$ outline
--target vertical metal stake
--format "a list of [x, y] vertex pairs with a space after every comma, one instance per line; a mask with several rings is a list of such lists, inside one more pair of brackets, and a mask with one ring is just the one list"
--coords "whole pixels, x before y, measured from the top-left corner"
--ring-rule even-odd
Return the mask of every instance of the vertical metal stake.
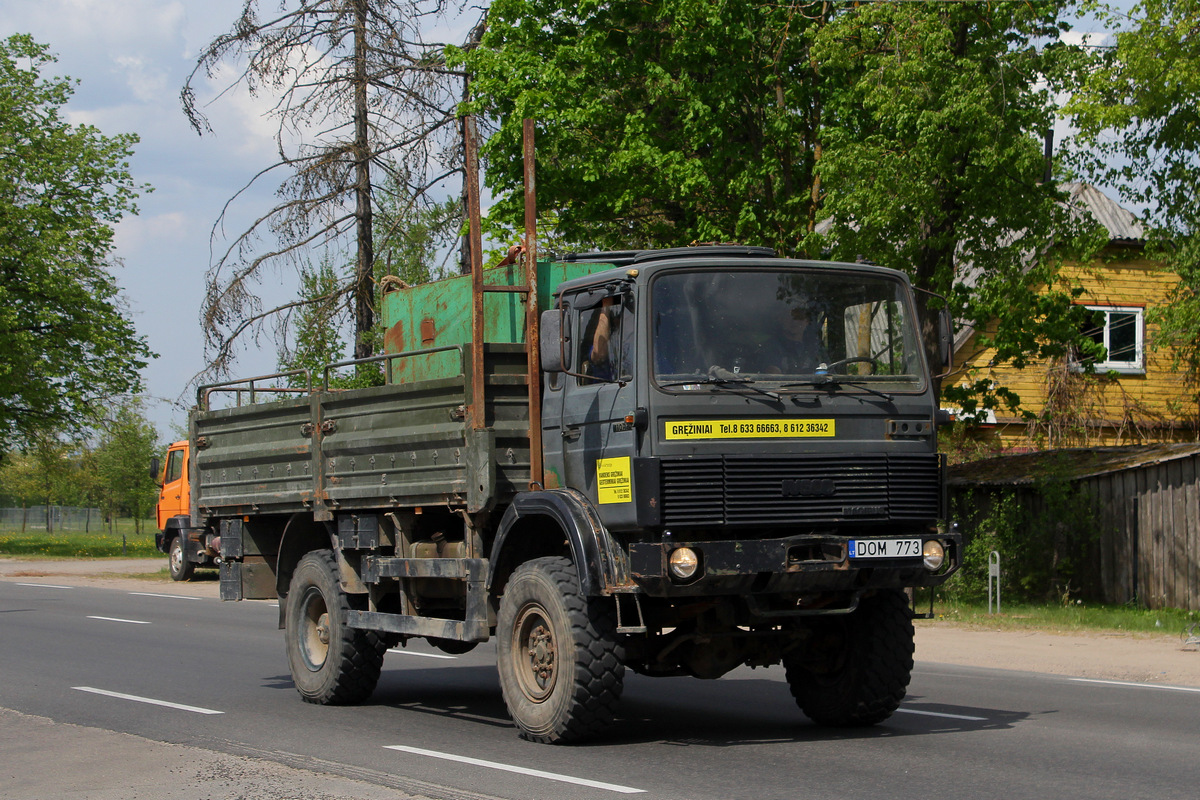
[[477, 126], [475, 116], [467, 116], [463, 120], [469, 227], [469, 241], [472, 281], [472, 342], [470, 416], [469, 422], [471, 430], [485, 429], [484, 370], [484, 307], [481, 244], [482, 240], [480, 202]]
[[539, 314], [536, 227], [535, 138], [534, 120], [526, 118], [523, 122], [523, 143], [525, 198], [525, 213], [526, 281], [529, 291], [526, 298], [526, 333], [525, 338], [528, 357], [528, 385], [530, 457], [530, 488], [541, 487], [544, 481], [540, 405], [541, 378], [539, 340]]

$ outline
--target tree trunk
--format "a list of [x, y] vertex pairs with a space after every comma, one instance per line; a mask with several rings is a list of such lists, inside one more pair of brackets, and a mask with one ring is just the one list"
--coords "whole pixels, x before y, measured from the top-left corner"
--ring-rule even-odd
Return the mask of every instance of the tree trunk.
[[354, 87], [355, 109], [354, 114], [355, 136], [354, 152], [356, 161], [356, 198], [357, 252], [354, 293], [356, 339], [354, 352], [355, 358], [367, 358], [373, 355], [374, 299], [373, 273], [374, 263], [371, 196], [370, 149], [367, 114], [367, 89], [366, 36], [368, 0], [355, 0], [355, 64]]
[[[473, 179], [478, 181], [478, 176], [467, 175], [469, 161], [466, 151], [467, 144], [466, 123], [464, 118], [460, 123], [460, 131], [464, 147], [463, 176], [461, 195], [463, 212], [469, 215], [470, 207], [468, 184]], [[479, 22], [469, 33], [463, 46], [463, 50], [471, 50], [478, 46], [487, 28], [487, 12], [485, 11]], [[463, 275], [468, 275], [472, 273], [471, 248], [471, 236], [463, 236], [460, 251], [459, 273]], [[466, 104], [470, 99], [470, 78], [468, 74], [463, 77], [462, 101]]]

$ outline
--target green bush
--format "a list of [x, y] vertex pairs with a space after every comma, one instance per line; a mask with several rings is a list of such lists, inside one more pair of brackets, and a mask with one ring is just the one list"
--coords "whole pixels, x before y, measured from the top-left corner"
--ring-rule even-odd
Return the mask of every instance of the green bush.
[[1049, 475], [1039, 479], [1030, 487], [970, 491], [956, 496], [953, 511], [964, 537], [963, 565], [959, 573], [950, 580], [940, 594], [951, 601], [980, 602], [987, 596], [989, 554], [994, 551], [1000, 553], [1002, 597], [1016, 601], [1067, 602], [1073, 599], [1100, 600], [1100, 588], [1095, 552], [1100, 522], [1084, 489]]

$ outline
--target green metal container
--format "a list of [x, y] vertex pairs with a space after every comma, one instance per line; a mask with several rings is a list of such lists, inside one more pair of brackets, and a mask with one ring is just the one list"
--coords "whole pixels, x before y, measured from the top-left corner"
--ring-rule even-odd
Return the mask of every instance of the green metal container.
[[[386, 327], [384, 349], [386, 353], [418, 353], [408, 357], [388, 361], [388, 383], [401, 383], [458, 376], [462, 369], [460, 347], [471, 342], [472, 279], [468, 274], [388, 292], [384, 295], [382, 315]], [[493, 292], [484, 294], [484, 336], [487, 343], [523, 343], [525, 306], [523, 294]], [[549, 308], [554, 290], [563, 281], [611, 268], [611, 264], [599, 262], [562, 262], [538, 261], [538, 311]], [[495, 286], [517, 286], [525, 283], [524, 269], [516, 265], [483, 270], [484, 284]]]

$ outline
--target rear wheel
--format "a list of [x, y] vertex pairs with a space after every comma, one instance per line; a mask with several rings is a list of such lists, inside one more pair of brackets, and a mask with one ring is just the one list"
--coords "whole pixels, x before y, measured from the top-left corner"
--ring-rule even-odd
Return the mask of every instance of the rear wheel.
[[511, 575], [502, 597], [498, 617], [498, 666], [502, 690], [508, 710], [524, 738], [543, 743], [562, 743], [578, 741], [598, 733], [612, 723], [622, 689], [624, 669], [616, 639], [616, 624], [613, 612], [598, 601], [583, 597], [576, 569], [569, 559], [549, 556], [523, 564]]
[[185, 581], [190, 579], [194, 573], [195, 567], [194, 563], [186, 560], [183, 550], [181, 535], [177, 535], [172, 538], [168, 551], [168, 562], [170, 577], [175, 581]]
[[784, 659], [790, 690], [803, 713], [819, 725], [842, 727], [870, 726], [884, 721], [895, 712], [905, 695], [913, 667], [914, 631], [906, 598], [901, 591], [884, 591], [866, 598], [852, 615], [816, 620], [813, 634], [804, 647]]
[[381, 638], [372, 632], [348, 627], [345, 622], [350, 605], [346, 593], [341, 590], [337, 577], [336, 563], [331, 550], [320, 550], [309, 553], [302, 558], [294, 571], [286, 601], [285, 640], [291, 674], [297, 689], [305, 701], [327, 705], [353, 704], [364, 701], [372, 694], [380, 676], [386, 646]]

